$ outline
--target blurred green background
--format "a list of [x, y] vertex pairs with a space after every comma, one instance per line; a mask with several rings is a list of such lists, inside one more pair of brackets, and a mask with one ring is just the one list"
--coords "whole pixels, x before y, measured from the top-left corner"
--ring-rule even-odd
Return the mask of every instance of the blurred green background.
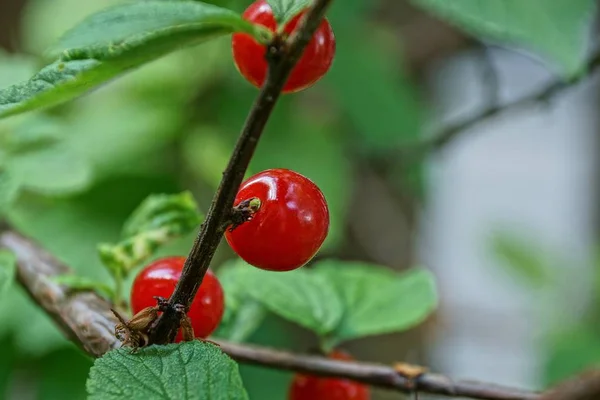
[[[232, 62], [228, 37], [164, 57], [61, 107], [0, 121], [0, 147], [11, 148], [10, 164], [24, 182], [17, 201], [8, 214], [9, 221], [84, 275], [107, 280], [94, 251], [97, 242], [115, 242], [125, 218], [149, 193], [175, 193], [190, 188], [204, 210], [208, 207], [235, 140], [257, 91], [239, 76]], [[336, 0], [328, 16], [337, 36], [337, 55], [330, 73], [310, 91], [281, 98], [250, 167], [250, 172], [279, 167], [293, 169], [313, 179], [325, 193], [331, 212], [331, 232], [319, 257], [331, 256], [377, 262], [399, 270], [415, 265], [419, 261], [417, 244], [420, 214], [428, 199], [425, 162], [418, 157], [405, 157], [401, 150], [422, 141], [431, 110], [423, 86], [425, 68], [448, 55], [473, 46], [472, 39], [404, 1]], [[14, 287], [0, 300], [0, 399], [76, 399], [85, 397], [85, 380], [91, 361], [66, 341], [48, 317], [33, 305], [20, 288]], [[41, 65], [43, 52], [60, 34], [90, 13], [120, 1], [83, 0], [0, 0], [0, 88], [26, 79]], [[600, 340], [597, 323], [600, 299], [590, 302], [586, 319], [543, 336], [545, 358], [540, 384], [552, 382], [600, 360]], [[348, 347], [357, 358], [385, 362], [401, 360], [429, 364], [428, 350], [438, 326], [435, 319], [406, 334], [365, 339]], [[552, 293], [552, 280], [545, 280], [546, 260], [520, 241], [499, 238], [494, 248], [522, 279], [545, 293]], [[291, 374], [242, 365], [243, 378], [252, 399], [283, 400]], [[306, 351], [314, 345], [312, 338], [300, 329], [271, 317], [251, 339], [254, 343]], [[187, 254], [193, 235], [171, 244], [162, 254]], [[233, 255], [228, 247], [222, 245], [212, 265], [215, 269]], [[223, 1], [219, 2], [241, 12], [248, 4], [248, 0]], [[392, 398], [377, 391], [375, 398]]]

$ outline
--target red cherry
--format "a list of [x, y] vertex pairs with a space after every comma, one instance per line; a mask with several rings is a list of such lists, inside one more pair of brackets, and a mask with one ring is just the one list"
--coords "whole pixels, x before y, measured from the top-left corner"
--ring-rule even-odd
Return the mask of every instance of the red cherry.
[[[305, 49], [300, 59], [292, 71], [283, 89], [283, 93], [297, 92], [313, 85], [330, 69], [335, 53], [335, 39], [333, 31], [328, 21], [324, 18], [323, 20]], [[251, 83], [260, 88], [265, 81], [267, 72], [266, 47], [258, 43], [247, 33], [235, 33], [232, 37], [232, 43], [233, 55], [236, 66], [242, 75]], [[266, 27], [274, 33], [277, 29], [277, 24], [269, 4], [264, 0], [258, 0], [250, 5], [243, 14], [243, 18], [249, 21]], [[289, 34], [293, 32], [305, 11], [303, 11], [288, 22], [283, 29], [285, 33]]]
[[[300, 374], [296, 374], [290, 387], [288, 400], [370, 400], [370, 392], [368, 386], [347, 379], [327, 378]], [[349, 355], [340, 351], [335, 351], [328, 356], [333, 359], [344, 361], [351, 361], [352, 359]]]
[[[134, 314], [147, 307], [156, 306], [156, 300], [153, 296], [163, 297], [169, 299], [181, 275], [185, 261], [185, 257], [169, 257], [157, 260], [142, 269], [136, 277], [131, 290], [131, 307]], [[196, 338], [206, 338], [216, 329], [220, 322], [224, 311], [224, 296], [222, 288], [216, 276], [209, 270], [206, 274], [196, 296], [193, 301], [188, 312]], [[179, 331], [175, 342], [180, 342], [183, 336]]]
[[254, 215], [252, 219], [235, 228], [232, 232], [226, 231], [226, 239], [234, 251], [249, 264], [262, 269], [274, 271], [289, 271], [300, 267], [305, 264], [317, 253], [328, 233], [329, 221], [329, 213], [326, 201], [321, 191], [311, 180], [295, 172], [285, 169], [270, 169], [254, 175], [240, 186], [234, 205], [251, 198], [258, 198], [261, 202], [260, 208]]

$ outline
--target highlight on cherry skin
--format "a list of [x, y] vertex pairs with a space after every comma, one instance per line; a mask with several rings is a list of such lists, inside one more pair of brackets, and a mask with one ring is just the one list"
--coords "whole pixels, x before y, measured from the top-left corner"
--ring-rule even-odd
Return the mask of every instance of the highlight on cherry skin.
[[[370, 392], [368, 386], [360, 383], [345, 379], [335, 378], [330, 378], [300, 374], [296, 374], [289, 389], [288, 400], [370, 400]], [[353, 361], [352, 357], [341, 351], [337, 350], [330, 353], [328, 357], [336, 360], [345, 361]]]
[[260, 207], [250, 220], [232, 229], [228, 229], [225, 234], [227, 241], [233, 250], [246, 262], [258, 268], [273, 271], [288, 271], [296, 269], [304, 265], [313, 258], [323, 244], [329, 230], [329, 210], [323, 193], [311, 180], [296, 172], [286, 169], [269, 169], [252, 176], [242, 184], [235, 199], [234, 206], [245, 200], [257, 197], [260, 201]]
[[[298, 62], [291, 72], [281, 93], [287, 93], [298, 92], [313, 85], [326, 74], [332, 64], [335, 53], [336, 45], [334, 33], [327, 19], [323, 19], [311, 40], [308, 44]], [[266, 59], [267, 47], [255, 41], [250, 35], [244, 33], [235, 33], [232, 37], [232, 48], [234, 61], [238, 70], [250, 83], [259, 88], [265, 83], [268, 65]], [[270, 5], [264, 0], [258, 0], [250, 5], [243, 14], [243, 18], [251, 22], [265, 26], [273, 32], [277, 31], [278, 27]], [[289, 35], [295, 30], [301, 18], [306, 11], [302, 12], [290, 20], [283, 28], [283, 32]]]
[[[169, 298], [173, 292], [177, 283], [180, 278], [186, 258], [177, 256], [159, 259], [143, 268], [135, 278], [131, 291], [131, 307], [134, 315], [145, 308], [157, 305], [154, 296]], [[205, 275], [197, 294], [193, 301], [187, 314], [190, 319], [196, 338], [206, 338], [215, 331], [221, 321], [224, 311], [224, 294], [220, 283], [215, 275], [209, 270]], [[181, 342], [183, 338], [180, 330], [174, 342]]]

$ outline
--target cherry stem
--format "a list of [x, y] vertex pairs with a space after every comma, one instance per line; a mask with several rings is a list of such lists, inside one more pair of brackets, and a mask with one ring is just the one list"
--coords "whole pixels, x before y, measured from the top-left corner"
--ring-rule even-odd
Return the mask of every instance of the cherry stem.
[[150, 333], [150, 344], [165, 344], [173, 341], [180, 324], [181, 314], [171, 305], [180, 304], [189, 307], [197, 292], [208, 269], [209, 265], [227, 227], [227, 222], [231, 217], [231, 212], [236, 195], [265, 126], [271, 114], [289, 75], [301, 56], [305, 48], [319, 26], [332, 0], [315, 0], [300, 22], [298, 28], [293, 35], [285, 39], [276, 34], [267, 51], [268, 68], [266, 81], [253, 105], [247, 118], [209, 209], [207, 216], [185, 262], [181, 277], [169, 301], [170, 307], [167, 307]]
[[229, 231], [232, 232], [238, 227], [244, 223], [250, 221], [256, 213], [257, 213], [261, 206], [261, 202], [259, 198], [253, 197], [254, 198], [247, 199], [240, 202], [237, 206], [233, 207], [231, 215], [229, 220], [225, 224]]

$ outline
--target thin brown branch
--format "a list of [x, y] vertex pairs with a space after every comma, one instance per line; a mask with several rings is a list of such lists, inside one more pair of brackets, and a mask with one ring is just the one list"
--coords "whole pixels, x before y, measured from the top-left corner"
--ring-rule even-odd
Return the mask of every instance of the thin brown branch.
[[[8, 250], [16, 255], [18, 280], [31, 296], [56, 322], [63, 330], [65, 334], [91, 356], [98, 357], [120, 345], [114, 336], [114, 328], [117, 322], [111, 312], [109, 303], [93, 293], [70, 293], [66, 287], [53, 283], [52, 277], [69, 272], [67, 267], [28, 238], [12, 230], [0, 231], [0, 248]], [[379, 364], [356, 362], [342, 362], [315, 356], [301, 355], [254, 346], [218, 341], [225, 353], [243, 363], [261, 365], [266, 367], [355, 380], [371, 385], [403, 392], [417, 391], [455, 397], [463, 397], [486, 400], [541, 400], [538, 394], [511, 388], [501, 387], [492, 384], [463, 381], [455, 381], [443, 375], [426, 373], [413, 380], [405, 377], [394, 368]]]
[[543, 395], [539, 400], [596, 400], [600, 399], [600, 370], [591, 370], [585, 372], [580, 375], [565, 381], [561, 383]]
[[[207, 217], [186, 260], [181, 278], [169, 301], [171, 305], [182, 304], [188, 308], [195, 296], [225, 231], [235, 197], [262, 133], [278, 99], [290, 73], [324, 17], [326, 10], [333, 0], [315, 0], [293, 35], [286, 42], [277, 36], [268, 51], [269, 70], [266, 81], [251, 109], [208, 212]], [[179, 324], [180, 314], [172, 306], [160, 317], [151, 333], [150, 342], [159, 344], [171, 342], [174, 338]]]
[[468, 397], [474, 399], [499, 400], [539, 400], [539, 394], [531, 392], [498, 386], [492, 384], [463, 381], [455, 381], [445, 376], [437, 374], [425, 373], [413, 380], [403, 376], [393, 368], [385, 365], [372, 363], [338, 361], [316, 356], [301, 355], [259, 347], [219, 341], [221, 348], [233, 358], [241, 362], [253, 364], [279, 369], [302, 372], [317, 375], [345, 378], [372, 385], [408, 393], [416, 391], [453, 397]]
[[117, 321], [110, 310], [110, 304], [106, 301], [93, 293], [69, 293], [67, 289], [53, 281], [53, 277], [70, 273], [70, 269], [46, 251], [27, 238], [11, 230], [6, 230], [0, 233], [0, 247], [10, 251], [17, 257], [17, 279], [33, 299], [37, 303], [52, 317], [67, 337], [89, 354], [95, 357], [101, 356], [108, 351], [120, 346], [114, 335], [114, 329]]
[[419, 157], [423, 156], [432, 151], [436, 151], [441, 149], [459, 135], [476, 125], [507, 111], [521, 109], [531, 105], [548, 102], [554, 96], [565, 89], [575, 85], [586, 79], [600, 68], [600, 52], [596, 52], [588, 61], [585, 72], [573, 79], [567, 82], [563, 80], [555, 80], [533, 93], [509, 103], [503, 104], [499, 104], [496, 102], [488, 102], [487, 106], [474, 115], [464, 120], [443, 129], [429, 139], [414, 146], [409, 146], [404, 150], [409, 157], [415, 155]]

